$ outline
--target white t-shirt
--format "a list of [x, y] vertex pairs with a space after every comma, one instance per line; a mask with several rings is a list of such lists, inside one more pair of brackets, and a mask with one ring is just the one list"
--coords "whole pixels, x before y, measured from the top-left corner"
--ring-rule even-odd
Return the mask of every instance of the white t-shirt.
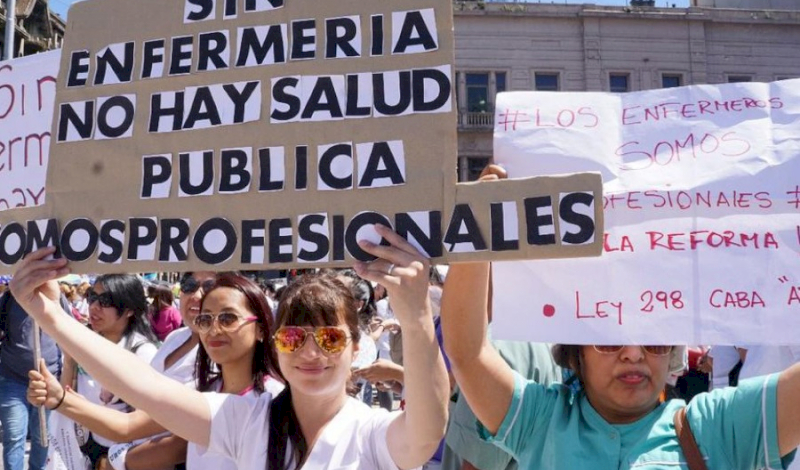
[[[324, 429], [308, 455], [304, 468], [318, 470], [393, 470], [398, 468], [390, 456], [386, 440], [387, 429], [399, 412], [390, 413], [382, 409], [373, 409], [353, 398], [348, 397], [346, 403]], [[266, 469], [269, 430], [269, 408], [273, 394], [264, 393], [254, 401], [244, 397], [215, 393], [205, 393], [212, 417], [209, 452], [227, 456], [235, 461], [239, 469]]]
[[[186, 470], [237, 470], [236, 462], [225, 456], [215, 453], [206, 451], [207, 449], [189, 441], [187, 449]], [[274, 379], [269, 377], [265, 384], [265, 393], [276, 395], [282, 391], [284, 387], [283, 384]], [[258, 397], [255, 390], [251, 389], [238, 397], [254, 402]], [[217, 391], [222, 384], [217, 383]]]
[[164, 375], [193, 388], [196, 388], [194, 377], [194, 373], [196, 358], [199, 348], [199, 343], [175, 362], [167, 369], [164, 368], [166, 359], [169, 355], [185, 343], [191, 337], [192, 331], [187, 327], [183, 327], [170, 333], [165, 340], [151, 361], [151, 365], [155, 370]]
[[[124, 411], [129, 407], [125, 403], [114, 398], [108, 404], [101, 399], [102, 386], [86, 373], [82, 368], [78, 367], [77, 382], [77, 392], [93, 403], [120, 411]], [[135, 355], [149, 365], [157, 352], [157, 347], [143, 336], [139, 333], [135, 333], [130, 344], [133, 347], [140, 345], [136, 348]], [[104, 438], [97, 434], [93, 434], [95, 441], [102, 446], [109, 447], [116, 442]], [[128, 340], [124, 337], [117, 344], [121, 347], [125, 347]]]

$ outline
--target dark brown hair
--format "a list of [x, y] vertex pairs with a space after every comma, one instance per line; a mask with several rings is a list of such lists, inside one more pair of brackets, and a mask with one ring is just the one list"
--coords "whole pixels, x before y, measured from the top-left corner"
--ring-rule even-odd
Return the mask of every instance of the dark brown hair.
[[[244, 295], [249, 310], [258, 318], [257, 323], [261, 329], [265, 341], [256, 342], [251, 369], [254, 389], [259, 393], [264, 393], [264, 382], [268, 375], [279, 376], [275, 350], [267, 344], [268, 337], [273, 328], [273, 316], [265, 295], [255, 283], [244, 276], [229, 273], [225, 273], [218, 276], [209, 290], [205, 292], [201, 301], [201, 308], [208, 294], [219, 288], [229, 288], [239, 291]], [[220, 377], [220, 372], [216, 371], [212, 361], [208, 355], [201, 342], [199, 346], [196, 362], [195, 373], [199, 391], [209, 391], [214, 383]]]
[[551, 349], [552, 355], [555, 363], [560, 367], [572, 370], [576, 379], [583, 385], [583, 380], [581, 372], [582, 354], [582, 346], [580, 345], [554, 344]]
[[[349, 288], [331, 273], [307, 274], [297, 279], [285, 289], [280, 298], [276, 326], [334, 326], [343, 323], [347, 325], [353, 343], [357, 345], [361, 335], [358, 326], [357, 304]], [[284, 380], [286, 387], [272, 402], [270, 408], [269, 436], [267, 454], [267, 468], [281, 470], [289, 468], [301, 468], [309, 452], [308, 443], [304, 437], [292, 405], [290, 384]], [[287, 463], [286, 459], [286, 447], [290, 442], [292, 447], [292, 452]]]
[[163, 310], [173, 305], [174, 300], [174, 296], [169, 286], [162, 284], [153, 284], [148, 289], [148, 295], [152, 298], [153, 312], [154, 318], [158, 318], [159, 313]]

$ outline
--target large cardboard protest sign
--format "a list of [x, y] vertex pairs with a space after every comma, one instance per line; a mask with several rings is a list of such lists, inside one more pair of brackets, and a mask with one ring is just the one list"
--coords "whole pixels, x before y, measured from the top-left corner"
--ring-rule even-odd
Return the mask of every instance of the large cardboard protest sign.
[[12, 61], [0, 62], [0, 183], [0, 211], [18, 208], [39, 206], [45, 204], [45, 182], [49, 158], [51, 122], [56, 91], [56, 79], [61, 51], [53, 51]]
[[571, 343], [698, 344], [796, 344], [800, 323], [800, 113], [800, 79], [767, 84], [759, 83], [702, 86], [624, 94], [582, 93], [510, 93], [499, 96], [495, 137], [496, 158], [514, 176], [591, 170], [603, 172], [606, 227], [603, 256], [597, 259], [561, 260], [495, 264], [495, 328], [499, 337]]
[[14, 214], [14, 219], [0, 219], [0, 264], [12, 266], [25, 252], [41, 244], [56, 243], [77, 272], [183, 270], [209, 266], [215, 269], [254, 269], [343, 265], [369, 257], [356, 242], [373, 234], [372, 224], [388, 224], [437, 260], [502, 259], [599, 255], [602, 234], [601, 186], [599, 174], [503, 182], [486, 189], [472, 185], [456, 187], [456, 156], [452, 16], [450, 0], [401, 0], [389, 2], [293, 0], [209, 0], [161, 1], [91, 0], [71, 8], [59, 76], [46, 210]]

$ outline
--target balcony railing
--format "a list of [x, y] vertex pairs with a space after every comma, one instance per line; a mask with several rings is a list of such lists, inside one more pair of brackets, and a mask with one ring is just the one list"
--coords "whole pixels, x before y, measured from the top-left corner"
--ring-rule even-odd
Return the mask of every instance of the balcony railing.
[[458, 124], [460, 128], [471, 129], [492, 129], [494, 126], [494, 114], [491, 112], [460, 112], [458, 118]]

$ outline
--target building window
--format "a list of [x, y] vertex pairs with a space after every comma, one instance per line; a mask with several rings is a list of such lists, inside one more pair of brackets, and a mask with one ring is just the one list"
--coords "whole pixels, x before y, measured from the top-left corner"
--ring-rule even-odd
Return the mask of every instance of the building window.
[[793, 79], [798, 77], [788, 76], [784, 76], [780, 75], [782, 76], [777, 76], [775, 80], [777, 81], [788, 80]]
[[679, 87], [683, 85], [683, 74], [662, 74], [662, 88], [668, 88]]
[[540, 91], [559, 91], [559, 73], [541, 73], [537, 72], [535, 75], [535, 90]]
[[749, 82], [753, 81], [751, 76], [743, 75], [729, 75], [728, 78], [728, 83], [738, 83]]
[[609, 90], [616, 93], [627, 92], [629, 91], [629, 74], [615, 73], [611, 73], [609, 76]]
[[490, 157], [467, 157], [467, 169], [464, 181], [476, 181], [480, 175], [482, 171], [490, 162]]
[[488, 102], [489, 86], [489, 73], [466, 73], [467, 108], [467, 112], [486, 112], [490, 111]]
[[506, 73], [504, 72], [496, 72], [495, 76], [496, 82], [496, 92], [503, 92], [507, 90], [506, 79]]

